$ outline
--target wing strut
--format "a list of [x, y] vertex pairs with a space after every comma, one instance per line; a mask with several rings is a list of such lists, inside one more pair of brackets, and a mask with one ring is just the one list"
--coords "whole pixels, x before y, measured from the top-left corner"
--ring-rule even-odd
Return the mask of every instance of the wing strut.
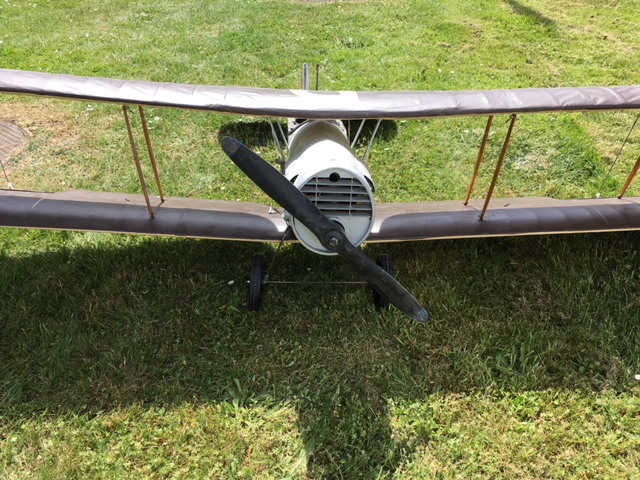
[[374, 140], [376, 136], [379, 127], [382, 121], [382, 119], [378, 119], [373, 131], [365, 152], [362, 157], [362, 162], [366, 164], [367, 159]]
[[481, 145], [478, 155], [473, 174], [469, 187], [466, 199], [464, 203], [465, 207], [469, 203], [473, 190], [475, 183], [484, 155], [487, 143], [494, 117], [493, 115], [489, 115], [488, 119], [484, 134]]
[[620, 199], [623, 197], [627, 190], [637, 173], [640, 168], [640, 156], [639, 156], [623, 187], [621, 192], [619, 196], [617, 197]]
[[[134, 137], [129, 114], [129, 106], [123, 105], [122, 107], [131, 147], [140, 183], [150, 217], [154, 219], [155, 215], [152, 207], [147, 186], [141, 166], [137, 145]], [[147, 122], [142, 106], [138, 106], [143, 128], [146, 145], [150, 160], [154, 173], [154, 175], [159, 192], [161, 203], [164, 202], [164, 195], [153, 149]]]
[[161, 183], [159, 172], [157, 166], [154, 152], [153, 147], [151, 141], [149, 130], [146, 118], [143, 107], [140, 104], [138, 107], [142, 123], [145, 139], [150, 160], [154, 173], [154, 175], [158, 189], [161, 202], [164, 202], [164, 195]]
[[517, 114], [512, 114], [510, 118], [510, 123], [506, 137], [504, 141], [503, 146], [494, 174], [480, 217], [480, 220], [484, 220], [493, 192], [497, 183], [498, 177], [505, 159], [507, 151], [510, 141], [517, 117]]
[[[624, 195], [637, 173], [640, 167], [640, 156], [639, 156], [624, 185], [618, 198], [621, 199]], [[640, 119], [640, 113], [636, 118], [619, 151], [609, 171], [608, 177], [610, 173], [621, 154], [624, 148], [637, 124]], [[604, 186], [604, 180], [603, 183]]]

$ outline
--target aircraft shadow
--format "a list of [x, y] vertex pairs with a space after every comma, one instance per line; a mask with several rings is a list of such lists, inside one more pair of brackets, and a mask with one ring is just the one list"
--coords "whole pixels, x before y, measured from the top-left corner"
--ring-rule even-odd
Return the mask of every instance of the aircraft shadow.
[[[218, 140], [220, 141], [226, 136], [234, 138], [241, 142], [250, 148], [256, 148], [263, 147], [273, 144], [273, 139], [271, 127], [267, 120], [253, 120], [249, 121], [235, 120], [222, 125], [218, 134]], [[286, 130], [286, 126], [282, 128]]]
[[[218, 136], [219, 142], [226, 136], [237, 139], [250, 148], [258, 148], [267, 146], [273, 144], [273, 137], [271, 127], [268, 121], [264, 120], [260, 120], [244, 121], [240, 120], [227, 122], [221, 127]], [[393, 140], [396, 136], [398, 131], [396, 122], [392, 120], [382, 120], [376, 134], [378, 140], [387, 142]], [[366, 120], [360, 131], [358, 146], [365, 147], [372, 135], [377, 121], [375, 120]], [[348, 131], [350, 142], [354, 140], [360, 126], [360, 120], [355, 120], [351, 121], [344, 121], [346, 127]], [[280, 120], [282, 130], [286, 135], [287, 129], [287, 124]], [[273, 126], [277, 129], [275, 122]]]
[[[381, 121], [376, 134], [377, 139], [385, 142], [393, 140], [398, 135], [397, 121], [385, 119]], [[363, 146], [367, 143], [373, 134], [377, 121], [378, 120], [366, 120], [361, 130], [359, 138], [359, 143]], [[355, 139], [357, 132], [360, 127], [361, 120], [353, 120], [351, 121], [344, 121], [349, 133], [349, 138], [351, 142]]]
[[[452, 312], [432, 304], [433, 323], [423, 326], [413, 325], [399, 315], [375, 312], [372, 306], [363, 308], [361, 287], [274, 286], [268, 293], [262, 312], [245, 312], [246, 284], [253, 252], [271, 254], [270, 246], [224, 242], [153, 238], [128, 245], [124, 239], [118, 247], [64, 247], [74, 234], [60, 233], [63, 245], [44, 254], [17, 257], [0, 254], [0, 284], [7, 298], [0, 310], [10, 321], [3, 321], [0, 343], [0, 381], [3, 386], [0, 416], [98, 412], [128, 405], [177, 405], [187, 402], [229, 402], [240, 395], [245, 405], [289, 401], [298, 411], [298, 428], [312, 453], [307, 469], [311, 478], [341, 475], [345, 478], [361, 478], [393, 473], [413, 453], [415, 446], [393, 440], [388, 401], [422, 402], [431, 393], [468, 393], [492, 384], [532, 389], [526, 366], [514, 367], [510, 373], [460, 360], [476, 339], [461, 333], [474, 327], [475, 318], [459, 318]], [[469, 241], [372, 246], [369, 253], [387, 251], [404, 261], [419, 265], [432, 287], [413, 285], [423, 295], [446, 287], [452, 302], [459, 289], [480, 288], [454, 270], [442, 259], [468, 263], [469, 274], [517, 255], [518, 262], [536, 262], [544, 249], [536, 238], [516, 241]], [[297, 246], [289, 246], [278, 261], [278, 274], [283, 278], [349, 278], [349, 271], [334, 257], [318, 257]], [[555, 365], [545, 374], [535, 373], [540, 388], [599, 389], [576, 373], [576, 366]], [[518, 295], [500, 287], [488, 287], [478, 311], [508, 316]], [[570, 328], [553, 328], [554, 335], [584, 341], [584, 350], [596, 350], [601, 341], [593, 330], [581, 335], [575, 325]], [[497, 335], [511, 327], [518, 336], [539, 335], [540, 324], [515, 320], [513, 326], [496, 323], [484, 335]], [[600, 247], [601, 236], [581, 237], [580, 252]], [[632, 248], [637, 237], [616, 235], [617, 241]], [[525, 268], [535, 283], [544, 284], [544, 274]], [[566, 326], [566, 319], [558, 318], [556, 327]]]

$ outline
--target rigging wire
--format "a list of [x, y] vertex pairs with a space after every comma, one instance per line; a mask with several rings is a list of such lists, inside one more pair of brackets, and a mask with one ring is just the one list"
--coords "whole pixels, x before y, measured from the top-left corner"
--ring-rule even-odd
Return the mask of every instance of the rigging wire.
[[9, 189], [13, 190], [14, 188], [9, 178], [7, 170], [4, 163], [9, 160], [14, 149], [24, 142], [26, 134], [22, 129], [13, 124], [4, 122], [0, 122], [0, 166]]
[[9, 179], [8, 175], [5, 168], [4, 164], [1, 160], [0, 163], [0, 165], [2, 168], [3, 173], [5, 177], [9, 189], [13, 190], [13, 186]]
[[278, 163], [282, 166], [284, 166], [285, 162], [285, 156], [275, 129], [274, 124], [272, 117], [267, 117], [267, 119], [271, 129], [273, 139], [276, 144], [280, 156], [280, 160]]
[[621, 155], [623, 150], [627, 143], [638, 122], [640, 118], [640, 114], [638, 114], [630, 129], [609, 170], [606, 176], [602, 182], [600, 186], [599, 190], [596, 194], [596, 198], [600, 198], [602, 189], [609, 178], [612, 172], [612, 171]]

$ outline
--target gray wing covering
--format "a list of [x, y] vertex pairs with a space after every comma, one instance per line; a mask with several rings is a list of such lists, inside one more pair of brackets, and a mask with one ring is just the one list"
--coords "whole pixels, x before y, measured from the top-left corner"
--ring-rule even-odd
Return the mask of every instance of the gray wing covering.
[[83, 191], [71, 191], [51, 193], [28, 191], [0, 190], [0, 226], [7, 227], [152, 235], [249, 241], [278, 241], [282, 239], [287, 225], [280, 215], [272, 211], [268, 206], [250, 203], [178, 198], [169, 198], [162, 202], [156, 199], [152, 206], [156, 217], [150, 218], [143, 196], [103, 192]]
[[640, 86], [607, 87], [553, 88], [478, 91], [391, 91], [369, 92], [331, 92], [212, 86], [109, 79], [0, 69], [0, 92], [100, 102], [201, 110], [232, 114], [322, 119], [354, 119], [377, 118], [393, 119], [544, 112], [606, 110], [640, 109]]
[[[0, 190], [0, 226], [9, 227], [104, 232], [249, 241], [269, 241], [294, 240], [282, 217], [267, 206], [239, 202], [170, 198], [163, 203], [156, 201], [153, 206], [155, 217], [150, 218], [142, 195], [78, 191], [52, 193]], [[466, 206], [459, 201], [412, 203], [408, 204], [378, 204], [376, 222], [367, 242], [383, 242], [463, 238], [640, 230], [640, 197], [630, 197], [622, 199], [559, 200], [543, 198], [496, 199], [484, 220], [480, 221], [481, 201], [473, 202]]]

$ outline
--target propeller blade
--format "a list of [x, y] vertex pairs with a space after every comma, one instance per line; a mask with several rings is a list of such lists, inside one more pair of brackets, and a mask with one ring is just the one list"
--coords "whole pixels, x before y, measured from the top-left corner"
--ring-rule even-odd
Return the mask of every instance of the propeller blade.
[[233, 138], [224, 137], [221, 143], [222, 148], [229, 158], [264, 192], [310, 230], [320, 241], [324, 247], [337, 253], [359, 273], [378, 293], [387, 297], [390, 303], [416, 321], [423, 322], [428, 321], [428, 314], [422, 306], [405, 288], [350, 242], [340, 227], [329, 219], [283, 175], [261, 157]]

